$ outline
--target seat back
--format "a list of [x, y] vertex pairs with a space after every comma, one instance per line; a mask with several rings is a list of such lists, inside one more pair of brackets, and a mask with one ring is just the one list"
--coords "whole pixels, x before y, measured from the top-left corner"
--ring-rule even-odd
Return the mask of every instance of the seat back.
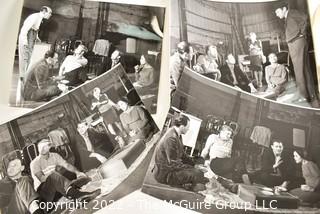
[[23, 158], [24, 156], [25, 170], [30, 171], [30, 167], [29, 167], [32, 160], [36, 158], [39, 154], [38, 149], [37, 151], [37, 146], [34, 144], [28, 144], [30, 145], [26, 145], [22, 150]]

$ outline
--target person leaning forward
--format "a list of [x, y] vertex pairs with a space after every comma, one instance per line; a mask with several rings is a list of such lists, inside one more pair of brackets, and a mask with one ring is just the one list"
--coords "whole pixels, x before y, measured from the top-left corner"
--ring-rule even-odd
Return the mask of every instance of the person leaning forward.
[[191, 188], [195, 191], [200, 186], [208, 181], [201, 170], [194, 168], [194, 163], [192, 159], [185, 153], [183, 146], [182, 139], [181, 135], [186, 133], [190, 126], [190, 122], [188, 117], [184, 115], [180, 115], [180, 116], [174, 119], [174, 126], [168, 129], [167, 131], [161, 139], [155, 151], [155, 161], [154, 176], [156, 180], [160, 183], [168, 184], [172, 186], [181, 187], [185, 187], [191, 183]]

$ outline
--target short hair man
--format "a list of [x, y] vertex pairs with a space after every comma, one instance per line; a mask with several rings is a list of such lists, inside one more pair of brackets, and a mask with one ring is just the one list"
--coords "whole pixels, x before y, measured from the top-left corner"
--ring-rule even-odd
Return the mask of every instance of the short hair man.
[[32, 54], [32, 53], [36, 40], [40, 40], [38, 36], [38, 31], [43, 19], [48, 19], [51, 17], [52, 13], [52, 9], [46, 6], [41, 7], [41, 8], [40, 12], [29, 15], [25, 20], [20, 31], [19, 38], [18, 47], [19, 45], [19, 72], [20, 80], [23, 80], [25, 77]]
[[236, 59], [235, 58], [232, 54], [228, 54], [226, 61], [226, 64], [224, 65], [220, 68], [221, 72], [221, 82], [225, 83], [225, 84], [239, 88], [242, 90], [253, 93], [257, 91], [246, 75], [236, 63]]
[[81, 44], [74, 50], [74, 54], [72, 55], [67, 56], [61, 65], [59, 71], [59, 76], [64, 76], [65, 79], [69, 81], [68, 85], [76, 86], [77, 85], [82, 83], [86, 81], [87, 79], [86, 71], [82, 68], [87, 65], [88, 61], [84, 56], [84, 55], [88, 50], [84, 45]]
[[271, 187], [279, 186], [286, 190], [289, 188], [290, 182], [294, 176], [294, 164], [292, 155], [284, 152], [284, 147], [282, 142], [278, 140], [273, 140], [271, 145], [271, 149], [265, 150], [262, 156], [262, 165], [261, 170], [249, 176], [251, 181], [265, 185]]
[[287, 73], [286, 69], [284, 65], [278, 63], [278, 59], [276, 54], [274, 53], [270, 53], [268, 56], [268, 57], [270, 64], [265, 69], [265, 75], [266, 81], [268, 85], [267, 91], [269, 91], [273, 92], [277, 95], [281, 94], [284, 90], [285, 90], [284, 85], [287, 79], [286, 80]]
[[10, 157], [7, 166], [7, 174], [9, 178], [15, 182], [14, 190], [8, 208], [8, 213], [26, 213], [39, 214], [44, 213], [39, 207], [39, 200], [40, 198], [38, 193], [34, 189], [33, 185], [32, 180], [29, 176], [23, 175], [24, 166], [19, 158], [15, 157]]
[[171, 87], [172, 89], [176, 89], [178, 85], [178, 83], [180, 79], [184, 68], [187, 64], [186, 63], [189, 59], [189, 55], [190, 47], [188, 43], [184, 41], [183, 41], [179, 43], [178, 42], [176, 51], [170, 58], [169, 65], [170, 79], [171, 83]]
[[163, 136], [160, 141], [155, 150], [155, 168], [154, 177], [158, 182], [168, 184], [174, 186], [183, 187], [188, 184], [191, 184], [193, 189], [197, 188], [198, 184], [204, 184], [208, 181], [204, 177], [203, 172], [198, 169], [194, 168], [194, 163], [192, 159], [185, 153], [182, 140], [182, 134], [186, 134], [189, 129], [190, 125], [190, 120], [186, 115], [181, 115], [174, 119], [173, 127], [169, 128]]
[[104, 73], [114, 67], [120, 63], [121, 65], [125, 67], [125, 64], [122, 56], [123, 54], [120, 50], [116, 49], [112, 52], [110, 59], [109, 57], [106, 57], [97, 75], [100, 75]]
[[26, 77], [24, 88], [24, 93], [23, 95], [25, 100], [40, 101], [46, 101], [50, 99], [55, 96], [59, 95], [62, 91], [58, 88], [58, 84], [52, 79], [50, 79], [49, 72], [52, 66], [57, 63], [58, 58], [58, 54], [53, 51], [46, 51], [44, 58], [32, 66]]
[[285, 6], [276, 9], [275, 13], [278, 18], [286, 20], [285, 29], [286, 39], [288, 46], [294, 69], [295, 76], [299, 94], [297, 94], [296, 98], [291, 102], [295, 103], [306, 102], [304, 101], [312, 102], [313, 107], [319, 107], [318, 99], [316, 95], [315, 88], [314, 80], [310, 64], [308, 53], [307, 29], [308, 27], [308, 18], [307, 14], [304, 14], [297, 10], [289, 9]]
[[72, 165], [65, 161], [59, 154], [50, 152], [51, 142], [46, 139], [42, 139], [38, 144], [39, 155], [30, 163], [31, 174], [34, 181], [34, 187], [41, 197], [47, 201], [53, 201], [55, 193], [58, 192], [66, 196], [70, 197], [74, 199], [85, 200], [89, 200], [94, 198], [99, 194], [100, 190], [97, 190], [93, 192], [83, 192], [79, 190], [76, 186], [73, 186], [70, 180], [62, 175], [59, 171], [59, 168], [63, 167], [67, 170], [74, 173], [79, 177], [87, 177], [86, 175], [78, 170]]
[[219, 69], [217, 68], [219, 67], [218, 62], [218, 54], [217, 47], [213, 45], [208, 45], [207, 47], [206, 45], [205, 51], [206, 55], [204, 57], [203, 55], [198, 58], [196, 67], [195, 65], [194, 67], [195, 71], [206, 76], [215, 80], [220, 81], [221, 75], [221, 73]]
[[145, 140], [149, 137], [150, 137], [152, 133], [152, 129], [151, 122], [149, 119], [145, 109], [141, 106], [137, 105], [134, 105], [129, 99], [127, 104], [123, 98], [122, 100], [118, 101], [119, 108], [123, 111], [119, 116], [120, 120], [125, 132], [130, 136], [132, 140], [137, 139], [141, 139]]

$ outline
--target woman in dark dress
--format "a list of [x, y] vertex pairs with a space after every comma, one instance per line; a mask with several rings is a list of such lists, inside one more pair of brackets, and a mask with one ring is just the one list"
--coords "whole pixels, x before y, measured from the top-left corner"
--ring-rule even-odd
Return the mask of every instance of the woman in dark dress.
[[262, 44], [260, 40], [257, 40], [257, 36], [256, 33], [252, 32], [249, 35], [249, 42], [248, 47], [249, 45], [250, 64], [250, 68], [254, 75], [254, 77], [256, 81], [256, 83], [259, 88], [263, 86], [262, 83], [263, 73], [263, 69], [262, 65], [266, 58], [263, 54], [262, 48]]

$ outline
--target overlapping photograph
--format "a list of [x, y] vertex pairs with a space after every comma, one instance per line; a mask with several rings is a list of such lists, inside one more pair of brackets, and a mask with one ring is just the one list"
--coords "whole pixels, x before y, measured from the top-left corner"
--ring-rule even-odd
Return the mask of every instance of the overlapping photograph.
[[72, 1], [67, 0], [57, 1], [50, 1], [44, 6], [42, 1], [25, 0], [22, 12], [14, 64], [10, 102], [11, 106], [19, 106], [27, 108], [34, 108], [49, 101], [106, 72], [118, 64], [122, 65], [150, 111], [156, 112], [161, 59], [163, 30], [165, 14], [165, 8], [157, 7], [113, 3], [98, 1], [84, 1], [80, 0]]
[[92, 213], [105, 207], [118, 199], [140, 187], [149, 161], [152, 155], [153, 148], [159, 137], [159, 130], [131, 82], [124, 69], [121, 65], [116, 65], [112, 70], [108, 71], [95, 80], [85, 84], [69, 93], [56, 99], [52, 102], [42, 106], [27, 114], [1, 125], [0, 130], [0, 155], [1, 159], [0, 184], [0, 207], [1, 213], [22, 213]]
[[318, 108], [319, 102], [318, 79], [316, 69], [312, 35], [310, 25], [307, 1], [303, 0], [248, 1], [218, 1], [196, 0], [182, 0], [180, 1], [171, 1], [171, 19], [170, 25], [171, 53], [170, 64], [171, 88], [173, 93], [177, 87], [185, 66], [204, 77], [233, 87], [238, 90], [282, 103]]
[[175, 92], [160, 141], [158, 142], [143, 184], [142, 191], [167, 202], [181, 207], [205, 213], [320, 213], [320, 172], [319, 151], [320, 111], [295, 107], [256, 97], [212, 81], [191, 70], [186, 68]]

